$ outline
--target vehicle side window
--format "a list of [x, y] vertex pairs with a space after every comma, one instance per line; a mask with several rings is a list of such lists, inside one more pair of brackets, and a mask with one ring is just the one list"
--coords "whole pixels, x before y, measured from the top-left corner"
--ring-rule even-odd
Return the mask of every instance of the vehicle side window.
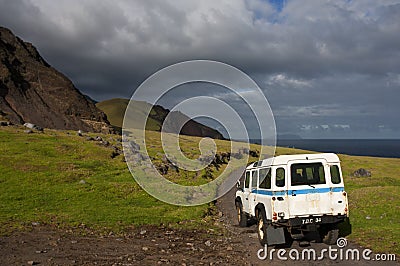
[[283, 168], [277, 168], [276, 171], [276, 186], [279, 187], [284, 187], [285, 185], [285, 169]]
[[264, 168], [259, 170], [259, 181], [260, 183], [259, 188], [268, 189], [272, 188], [271, 187], [271, 172], [270, 168]]
[[339, 184], [341, 182], [341, 178], [339, 168], [337, 165], [331, 165], [330, 168], [331, 180], [333, 184]]
[[245, 177], [245, 188], [249, 188], [250, 180], [250, 173], [251, 172], [247, 171]]
[[258, 175], [258, 171], [256, 170], [255, 169], [252, 173], [252, 188], [257, 188], [257, 180], [258, 176], [256, 175]]

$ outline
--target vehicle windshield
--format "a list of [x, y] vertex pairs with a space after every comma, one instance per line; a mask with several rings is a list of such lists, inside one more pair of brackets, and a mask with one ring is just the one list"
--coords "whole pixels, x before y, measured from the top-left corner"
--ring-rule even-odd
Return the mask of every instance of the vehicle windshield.
[[325, 178], [324, 168], [322, 164], [323, 163], [302, 163], [300, 164], [293, 164], [291, 167], [291, 184], [295, 186], [300, 185], [308, 185], [312, 187], [317, 184], [324, 184], [326, 183]]

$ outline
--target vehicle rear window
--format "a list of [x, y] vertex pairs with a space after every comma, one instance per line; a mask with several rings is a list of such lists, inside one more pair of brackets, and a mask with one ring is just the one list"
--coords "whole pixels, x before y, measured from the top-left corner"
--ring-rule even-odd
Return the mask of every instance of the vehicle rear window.
[[266, 189], [270, 189], [271, 187], [271, 170], [268, 168], [264, 168], [259, 170], [259, 188]]
[[341, 178], [339, 168], [337, 165], [334, 165], [330, 166], [330, 168], [331, 180], [333, 184], [339, 184], [341, 182]]
[[300, 164], [293, 164], [291, 167], [291, 184], [295, 186], [298, 185], [308, 185], [325, 184], [325, 177], [324, 168], [322, 164], [323, 163], [304, 163]]

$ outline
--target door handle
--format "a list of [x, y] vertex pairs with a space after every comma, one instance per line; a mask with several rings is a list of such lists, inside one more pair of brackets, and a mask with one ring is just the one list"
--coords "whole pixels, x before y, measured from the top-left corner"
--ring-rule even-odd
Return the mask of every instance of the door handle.
[[296, 196], [296, 191], [292, 191], [292, 196]]
[[245, 199], [248, 200], [248, 198]]

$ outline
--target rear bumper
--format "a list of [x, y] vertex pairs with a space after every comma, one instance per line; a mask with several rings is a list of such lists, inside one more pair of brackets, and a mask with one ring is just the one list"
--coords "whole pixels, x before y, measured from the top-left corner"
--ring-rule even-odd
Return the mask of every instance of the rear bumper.
[[343, 222], [347, 216], [345, 215], [332, 215], [314, 216], [310, 215], [312, 216], [302, 217], [298, 217], [287, 219], [281, 219], [274, 222], [272, 223], [275, 225], [289, 227], [301, 227], [311, 225], [332, 224]]

